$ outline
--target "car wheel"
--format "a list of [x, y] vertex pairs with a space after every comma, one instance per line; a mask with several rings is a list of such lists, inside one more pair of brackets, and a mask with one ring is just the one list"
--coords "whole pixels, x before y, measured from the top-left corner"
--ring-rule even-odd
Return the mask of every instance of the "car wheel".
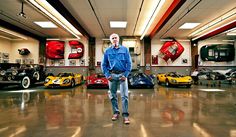
[[40, 79], [40, 75], [38, 71], [37, 71], [33, 73], [33, 76], [36, 80], [37, 81], [41, 80]]
[[161, 83], [159, 79], [157, 77], [157, 84], [160, 85], [161, 85]]
[[23, 77], [23, 79], [21, 81], [21, 85], [20, 86], [25, 89], [29, 88], [30, 84], [30, 78], [27, 76]]
[[185, 86], [188, 88], [192, 87], [191, 86], [191, 84]]
[[75, 86], [75, 82], [73, 78], [71, 81], [71, 87], [74, 87]]
[[170, 85], [170, 84], [168, 80], [167, 79], [165, 84], [168, 88]]

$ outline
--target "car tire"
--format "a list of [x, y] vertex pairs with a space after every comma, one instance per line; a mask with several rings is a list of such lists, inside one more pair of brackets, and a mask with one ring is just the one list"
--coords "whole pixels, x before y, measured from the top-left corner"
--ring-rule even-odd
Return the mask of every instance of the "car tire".
[[29, 88], [31, 83], [30, 78], [28, 76], [24, 76], [21, 81], [21, 82], [20, 86], [25, 89]]
[[40, 75], [38, 71], [35, 71], [33, 74], [33, 76], [37, 82], [38, 81], [40, 80]]
[[168, 88], [170, 85], [170, 84], [168, 80], [167, 79], [165, 84]]
[[161, 83], [159, 79], [157, 77], [157, 84], [160, 85], [161, 85]]
[[74, 87], [75, 85], [75, 80], [73, 78], [71, 81], [71, 87]]
[[191, 86], [191, 84], [185, 86], [188, 88], [192, 87]]

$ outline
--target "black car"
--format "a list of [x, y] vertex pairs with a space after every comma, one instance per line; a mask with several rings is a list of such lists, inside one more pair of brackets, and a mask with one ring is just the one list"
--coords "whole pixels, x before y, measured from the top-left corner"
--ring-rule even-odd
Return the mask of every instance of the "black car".
[[1, 88], [5, 86], [12, 85], [18, 85], [23, 88], [25, 89], [30, 87], [30, 85], [36, 83], [34, 82], [42, 81], [46, 78], [44, 67], [43, 65], [33, 64], [23, 64], [19, 66], [12, 66], [12, 64], [7, 64], [11, 66], [10, 68], [6, 66], [8, 65], [6, 64], [5, 68], [9, 68], [4, 70], [5, 69], [0, 70], [0, 84]]
[[206, 68], [202, 68], [198, 70], [196, 70], [191, 74], [191, 78], [192, 77], [194, 81], [203, 80], [225, 80], [226, 78], [226, 76], [225, 75], [218, 72], [213, 72], [215, 71]]
[[210, 45], [206, 45], [202, 47], [201, 46], [200, 53], [201, 59], [204, 61], [214, 61], [218, 62], [229, 61], [233, 61], [235, 58], [235, 49], [233, 44], [214, 44]]

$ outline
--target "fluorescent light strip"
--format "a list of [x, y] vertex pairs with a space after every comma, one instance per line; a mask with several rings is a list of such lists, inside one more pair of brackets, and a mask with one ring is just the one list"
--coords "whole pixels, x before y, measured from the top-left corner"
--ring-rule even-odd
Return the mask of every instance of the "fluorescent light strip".
[[225, 34], [228, 36], [236, 36], [236, 32], [230, 32]]
[[11, 38], [0, 35], [0, 38], [3, 38], [9, 40], [13, 40]]
[[61, 40], [58, 38], [47, 38], [46, 40], [50, 41], [51, 40]]
[[201, 35], [194, 38], [191, 40], [195, 41], [195, 40], [200, 38], [204, 36], [217, 30], [232, 23], [236, 21], [236, 20], [234, 20], [225, 24], [210, 31]]
[[[27, 37], [24, 36], [18, 33], [12, 31], [4, 28], [2, 27], [0, 27], [0, 31], [2, 31], [6, 33], [17, 37], [22, 39], [27, 40]], [[3, 35], [3, 37], [4, 37], [4, 36]]]
[[156, 12], [152, 15], [154, 16], [151, 16], [151, 18], [149, 22], [146, 22], [148, 23], [144, 26], [146, 26], [144, 30], [143, 31], [142, 36], [141, 34], [140, 40], [142, 40], [144, 36], [145, 36], [147, 32], [154, 20], [157, 15], [157, 14], [160, 10], [162, 6], [165, 2], [165, 0], [160, 0], [160, 2], [158, 6], [154, 12]]
[[24, 93], [27, 92], [25, 93], [31, 92], [35, 92], [37, 90], [31, 90], [27, 89], [25, 90], [21, 90], [9, 91], [7, 92], [20, 93]]
[[221, 41], [228, 42], [234, 42], [236, 40], [223, 40]]
[[210, 28], [211, 27], [212, 27], [217, 24], [223, 21], [232, 17], [234, 17], [234, 16], [236, 12], [236, 8], [232, 10], [231, 10], [223, 15], [214, 20], [210, 21], [211, 22], [202, 27], [198, 29], [194, 32], [189, 35], [189, 37], [193, 37], [193, 36], [198, 34], [205, 30]]
[[218, 89], [198, 89], [202, 91], [213, 92], [221, 92], [226, 90]]
[[[55, 9], [45, 0], [29, 0], [29, 2], [40, 10], [45, 14], [55, 21], [64, 28], [77, 38], [79, 39], [81, 38], [77, 35], [83, 35], [75, 28], [74, 27], [74, 26], [69, 23], [59, 12]], [[46, 10], [47, 9], [49, 10]]]

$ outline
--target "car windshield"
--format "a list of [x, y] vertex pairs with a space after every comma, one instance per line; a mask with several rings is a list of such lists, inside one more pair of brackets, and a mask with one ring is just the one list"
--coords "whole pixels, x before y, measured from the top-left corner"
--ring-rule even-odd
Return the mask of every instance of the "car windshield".
[[96, 77], [99, 78], [104, 78], [106, 76], [103, 74], [97, 74]]
[[168, 76], [175, 77], [183, 77], [183, 75], [176, 73], [169, 73]]
[[143, 77], [147, 78], [148, 76], [146, 74], [142, 73], [135, 73], [134, 76], [139, 78]]
[[72, 73], [60, 73], [56, 76], [61, 77], [65, 77], [72, 76]]

